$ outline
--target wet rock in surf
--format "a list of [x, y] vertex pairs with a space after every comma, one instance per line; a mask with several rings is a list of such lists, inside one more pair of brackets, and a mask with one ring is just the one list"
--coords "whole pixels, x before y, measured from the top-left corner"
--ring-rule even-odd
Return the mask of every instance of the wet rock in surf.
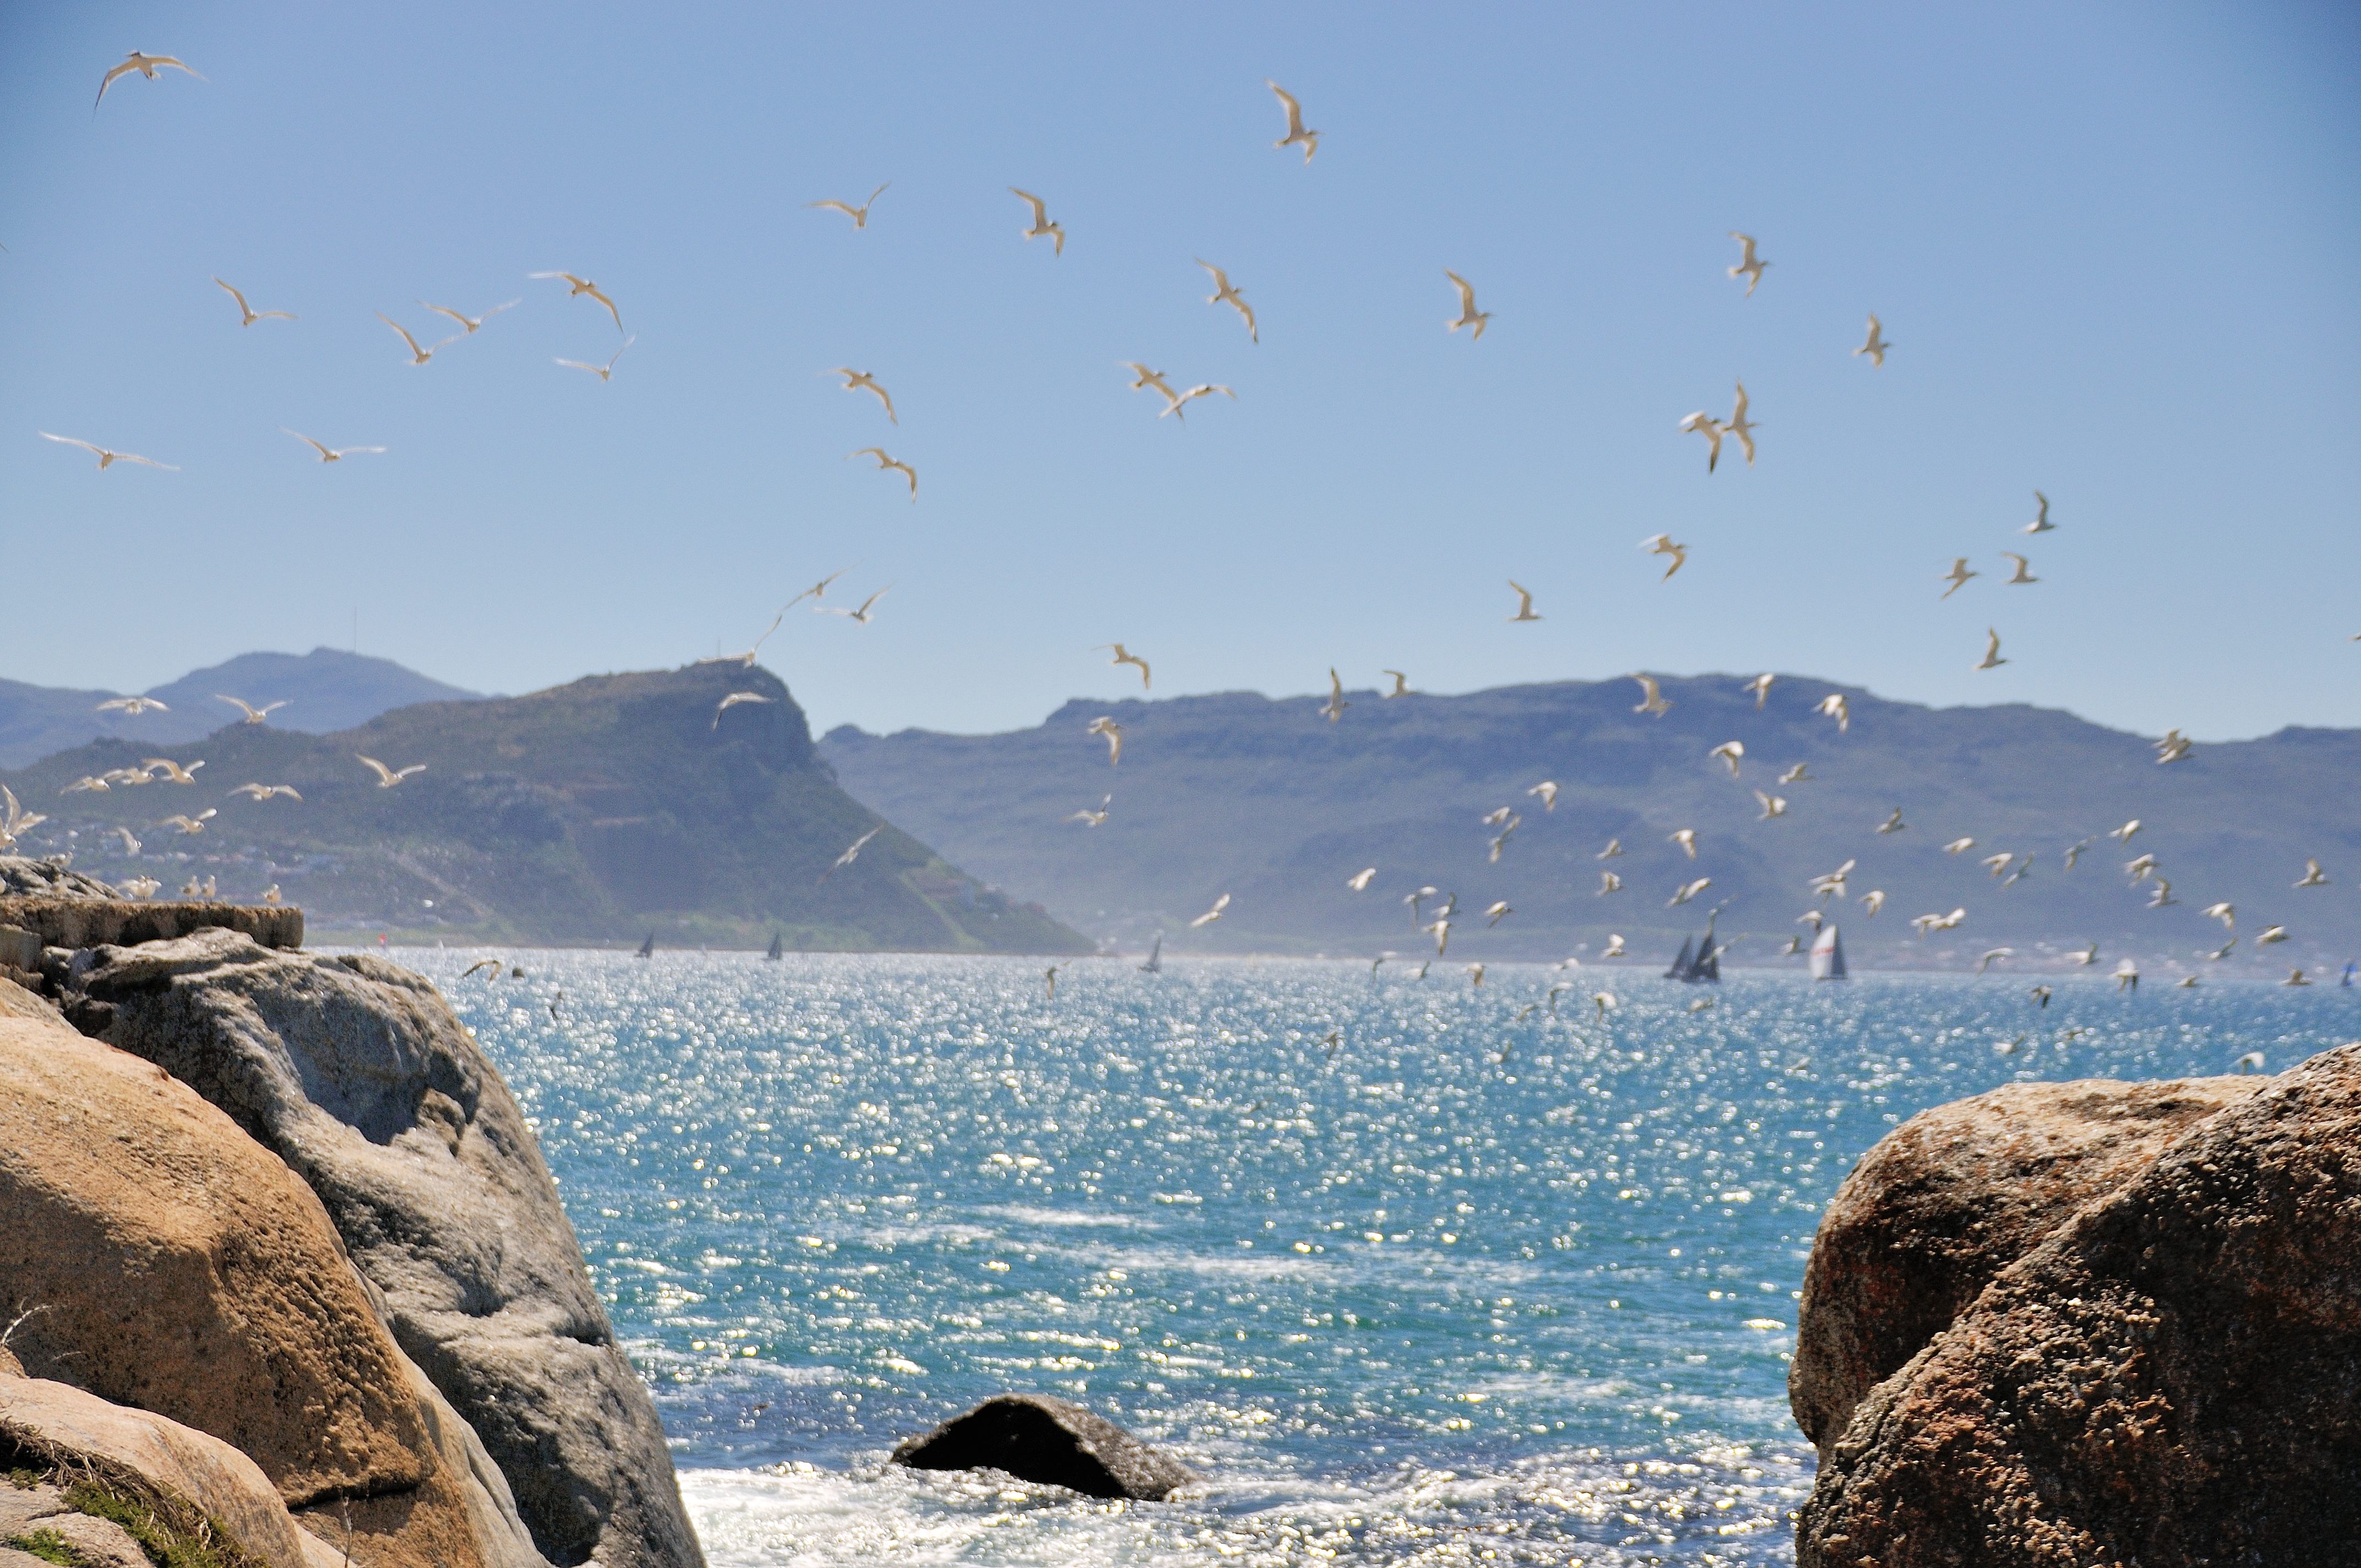
[[897, 1447], [890, 1457], [895, 1464], [928, 1470], [994, 1469], [1027, 1481], [1060, 1486], [1093, 1497], [1161, 1501], [1197, 1477], [1187, 1467], [1082, 1407], [1046, 1395], [1000, 1395]]

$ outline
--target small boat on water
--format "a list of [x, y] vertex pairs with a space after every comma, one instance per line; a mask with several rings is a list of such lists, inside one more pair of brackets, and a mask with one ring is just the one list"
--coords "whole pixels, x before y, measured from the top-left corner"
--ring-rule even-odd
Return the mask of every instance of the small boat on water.
[[1701, 938], [1694, 941], [1686, 938], [1677, 956], [1665, 972], [1665, 977], [1687, 983], [1719, 983], [1719, 959], [1722, 948], [1715, 945], [1714, 916], [1709, 916], [1708, 930]]
[[654, 935], [651, 929], [637, 950], [636, 957], [642, 959], [650, 959], [654, 949]]
[[1821, 927], [1809, 951], [1808, 961], [1811, 978], [1816, 981], [1833, 980], [1841, 981], [1849, 977], [1838, 927], [1830, 923]]
[[1141, 972], [1153, 974], [1161, 972], [1160, 959], [1161, 934], [1155, 938], [1150, 953], [1147, 959], [1138, 968]]
[[765, 955], [766, 961], [779, 961], [783, 954], [783, 939], [779, 934], [774, 933]]

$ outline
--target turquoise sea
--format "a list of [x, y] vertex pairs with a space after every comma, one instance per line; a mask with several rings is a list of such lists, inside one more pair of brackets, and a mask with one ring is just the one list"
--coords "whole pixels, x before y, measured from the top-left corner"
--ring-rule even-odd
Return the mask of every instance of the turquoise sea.
[[[1814, 1472], [1784, 1397], [1797, 1290], [1817, 1214], [1863, 1150], [1913, 1112], [2015, 1080], [2224, 1073], [2255, 1049], [2274, 1071], [2361, 1032], [2361, 992], [2237, 984], [2119, 994], [2106, 979], [2058, 979], [2047, 1011], [2028, 998], [2029, 978], [1866, 976], [1840, 985], [1735, 971], [1720, 988], [1690, 988], [1628, 970], [1493, 965], [1479, 990], [1465, 975], [1311, 961], [1074, 962], [1048, 997], [1040, 962], [983, 959], [538, 952], [511, 955], [526, 979], [457, 979], [475, 950], [397, 952], [443, 986], [508, 1076], [534, 1122], [620, 1336], [656, 1390], [692, 1510], [713, 1563], [1768, 1563], [1792, 1561], [1791, 1520]], [[1181, 1454], [1205, 1485], [1170, 1505], [1111, 1505], [978, 1476], [901, 1474], [882, 1464], [892, 1443], [995, 1391], [1038, 1388], [1079, 1399]]]

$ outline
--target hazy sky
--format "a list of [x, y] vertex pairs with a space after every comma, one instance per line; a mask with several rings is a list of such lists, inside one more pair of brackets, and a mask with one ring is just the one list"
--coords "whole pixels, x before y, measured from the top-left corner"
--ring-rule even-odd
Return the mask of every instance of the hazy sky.
[[[822, 726], [984, 729], [1030, 724], [1067, 696], [1137, 689], [1091, 645], [1120, 638], [1155, 662], [1158, 693], [1375, 685], [1389, 665], [1432, 691], [1650, 669], [1807, 672], [1931, 703], [2035, 701], [2125, 727], [2217, 738], [2360, 719], [2361, 20], [2336, 5], [1668, 6], [467, 5], [0, 5], [0, 675], [135, 690], [255, 647], [358, 646], [469, 687], [511, 691], [745, 646], [795, 587], [848, 567], [829, 603], [893, 585], [871, 626], [796, 611], [763, 652]], [[521, 296], [522, 305], [415, 368], [378, 311], [428, 336], [421, 297], [474, 312]], [[1693, 408], [1725, 414], [1741, 376], [1762, 429], [1754, 468], [1675, 429]], [[580, 271], [613, 294], [636, 341], [606, 385], [552, 358], [604, 359], [621, 340], [602, 310], [528, 271]], [[1237, 391], [1167, 420], [1116, 365], [1127, 357]], [[92, 111], [101, 72], [131, 48], [182, 55], [208, 80], [126, 78]], [[1297, 93], [1323, 140], [1312, 165], [1287, 150], [1267, 75]], [[1194, 256], [1224, 265], [1261, 314], [1260, 345], [1208, 293]], [[1496, 316], [1481, 343], [1452, 333], [1452, 268]], [[864, 232], [804, 203], [891, 182]], [[44, 429], [181, 466], [101, 471]], [[1014, 183], [1043, 194], [1070, 243], [1026, 242]], [[894, 392], [901, 425], [819, 371], [866, 367]], [[1774, 264], [1753, 299], [1728, 277], [1737, 228]], [[214, 274], [302, 320], [241, 328]], [[920, 496], [844, 454], [875, 443], [917, 466]], [[391, 451], [324, 466], [279, 428]], [[1670, 583], [1635, 544], [1662, 530], [1692, 547]], [[1882, 371], [1850, 355], [1873, 309], [1895, 347]], [[1543, 622], [1511, 627], [1509, 576], [1535, 590]], [[1987, 574], [1945, 602], [1938, 577], [1959, 554]], [[2024, 540], [2037, 486], [2059, 531]], [[2012, 663], [1973, 672], [1990, 624]], [[2001, 587], [2018, 547], [2041, 584]]]

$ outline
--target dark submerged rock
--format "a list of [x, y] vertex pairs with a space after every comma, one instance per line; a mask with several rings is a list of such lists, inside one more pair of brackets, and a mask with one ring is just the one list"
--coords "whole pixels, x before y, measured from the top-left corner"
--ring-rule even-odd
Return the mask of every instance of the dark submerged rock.
[[2066, 1567], [2097, 1563], [2361, 1563], [2361, 1044], [2320, 1054], [2188, 1129], [2123, 1184], [2092, 1199], [1996, 1277], [1900, 1370], [1871, 1389], [1831, 1443], [1798, 1525], [1797, 1568]]
[[1005, 1394], [897, 1446], [890, 1459], [896, 1464], [928, 1470], [996, 1469], [1027, 1481], [1055, 1485], [1094, 1497], [1159, 1501], [1197, 1478], [1184, 1465], [1081, 1406], [1049, 1396]]

